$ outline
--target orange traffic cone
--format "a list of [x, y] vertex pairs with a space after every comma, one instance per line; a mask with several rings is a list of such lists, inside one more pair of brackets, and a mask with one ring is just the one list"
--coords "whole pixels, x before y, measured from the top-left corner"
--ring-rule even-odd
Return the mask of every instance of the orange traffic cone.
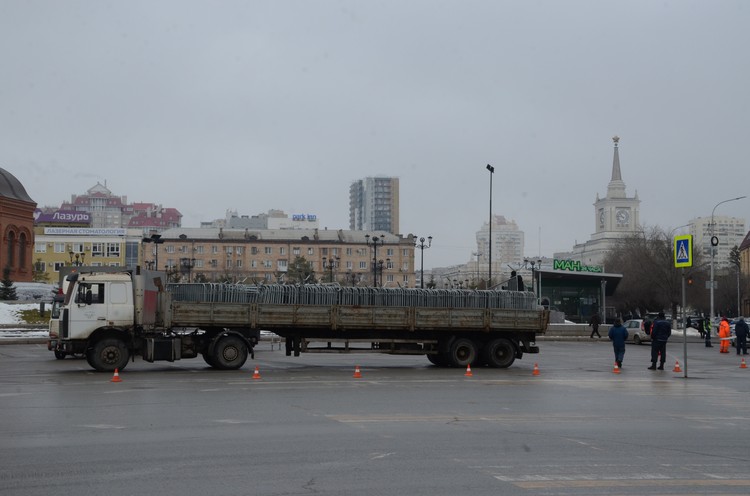
[[615, 374], [620, 374], [620, 369], [617, 363], [617, 362], [614, 363], [613, 372]]
[[742, 358], [741, 361], [740, 368], [747, 368], [747, 365], [744, 358]]
[[253, 379], [261, 379], [261, 376], [259, 372], [259, 368], [256, 366], [254, 370], [254, 372], [252, 376]]
[[471, 370], [470, 364], [467, 364], [467, 366], [465, 374], [466, 377], [472, 377], [473, 375], [472, 371]]
[[353, 375], [353, 378], [360, 378], [362, 377], [361, 373], [360, 368], [357, 364], [355, 367], [355, 371]]
[[536, 376], [540, 375], [539, 366], [538, 368], [538, 363], [534, 363], [533, 374], [535, 376]]
[[680, 372], [682, 371], [680, 367], [679, 362], [680, 361], [676, 360], [675, 366], [673, 370], [673, 372]]
[[119, 370], [116, 368], [114, 372], [114, 374], [111, 380], [111, 382], [122, 382], [119, 375]]

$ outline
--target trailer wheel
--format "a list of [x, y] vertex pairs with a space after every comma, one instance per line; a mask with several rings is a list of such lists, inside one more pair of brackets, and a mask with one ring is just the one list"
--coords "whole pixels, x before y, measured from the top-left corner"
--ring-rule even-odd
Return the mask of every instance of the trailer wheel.
[[244, 340], [237, 336], [230, 335], [222, 338], [214, 345], [212, 359], [214, 367], [223, 370], [230, 370], [242, 368], [248, 357], [248, 349]]
[[130, 353], [126, 345], [122, 340], [115, 338], [98, 340], [92, 347], [87, 350], [86, 357], [88, 362], [95, 370], [105, 372], [112, 372], [116, 369], [123, 370], [127, 365], [130, 357]]
[[499, 368], [506, 368], [513, 364], [516, 356], [516, 347], [510, 340], [503, 338], [499, 338], [489, 342], [483, 347], [481, 352], [483, 359], [490, 367]]
[[477, 346], [472, 340], [464, 338], [458, 338], [452, 343], [449, 354], [450, 364], [457, 367], [466, 367], [475, 361], [477, 356]]

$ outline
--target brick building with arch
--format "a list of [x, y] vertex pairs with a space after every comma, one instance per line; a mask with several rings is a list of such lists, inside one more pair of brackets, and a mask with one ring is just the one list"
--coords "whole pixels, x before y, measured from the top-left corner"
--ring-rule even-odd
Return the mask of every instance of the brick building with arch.
[[0, 167], [0, 277], [5, 267], [10, 269], [9, 278], [15, 282], [31, 282], [33, 278], [33, 267], [32, 252], [34, 244], [33, 234], [34, 218], [34, 213], [37, 204], [30, 198], [25, 189], [15, 176]]

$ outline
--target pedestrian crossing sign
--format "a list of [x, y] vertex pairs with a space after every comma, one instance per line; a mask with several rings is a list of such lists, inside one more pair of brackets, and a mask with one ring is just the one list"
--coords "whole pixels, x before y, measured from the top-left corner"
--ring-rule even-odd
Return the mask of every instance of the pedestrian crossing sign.
[[674, 253], [675, 267], [679, 268], [682, 267], [692, 267], [692, 235], [684, 235], [674, 237]]

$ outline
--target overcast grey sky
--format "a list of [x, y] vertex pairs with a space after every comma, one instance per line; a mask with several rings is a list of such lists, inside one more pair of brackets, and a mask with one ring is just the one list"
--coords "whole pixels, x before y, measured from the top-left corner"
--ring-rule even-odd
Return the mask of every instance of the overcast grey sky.
[[[698, 1], [470, 1], [405, 0], [383, 1], [22, 1], [0, 0], [0, 166], [16, 175], [39, 206], [58, 205], [100, 181], [130, 201], [153, 202], [181, 210], [186, 228], [223, 216], [228, 208], [250, 216], [272, 209], [317, 215], [322, 227], [348, 229], [348, 192], [351, 181], [376, 174], [400, 177], [402, 234], [433, 235], [433, 247], [425, 253], [425, 267], [465, 263], [476, 249], [475, 233], [489, 217], [489, 163], [494, 166], [493, 212], [516, 221], [526, 235], [525, 255], [551, 255], [588, 239], [595, 229], [593, 202], [605, 194], [611, 172], [614, 134], [620, 136], [620, 159], [628, 196], [639, 192], [642, 224], [671, 228], [710, 213], [718, 201], [750, 193], [746, 146], [750, 111], [750, 1]], [[750, 218], [750, 199], [721, 205], [716, 214]]]

